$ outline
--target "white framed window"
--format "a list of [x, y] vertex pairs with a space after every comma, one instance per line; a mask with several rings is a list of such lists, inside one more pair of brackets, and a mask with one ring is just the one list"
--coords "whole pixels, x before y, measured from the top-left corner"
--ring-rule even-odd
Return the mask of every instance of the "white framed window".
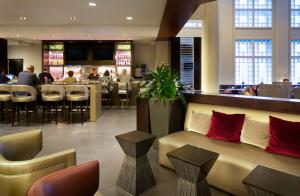
[[235, 0], [235, 27], [238, 28], [271, 28], [272, 26], [272, 0]]
[[291, 43], [291, 82], [294, 84], [300, 84], [300, 40], [292, 40]]
[[263, 83], [267, 84], [272, 83], [272, 40], [236, 40], [235, 45], [235, 81], [237, 85], [244, 84], [249, 85]]
[[300, 28], [300, 0], [291, 0], [291, 27], [294, 28]]

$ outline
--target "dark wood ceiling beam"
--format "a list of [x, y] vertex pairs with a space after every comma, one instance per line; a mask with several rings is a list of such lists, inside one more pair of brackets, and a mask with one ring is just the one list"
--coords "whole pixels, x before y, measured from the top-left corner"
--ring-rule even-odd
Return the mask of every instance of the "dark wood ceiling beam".
[[175, 37], [197, 9], [201, 4], [209, 2], [215, 0], [167, 0], [167, 1], [163, 16], [160, 26], [160, 29], [157, 38], [158, 41], [164, 41], [168, 40], [172, 37]]

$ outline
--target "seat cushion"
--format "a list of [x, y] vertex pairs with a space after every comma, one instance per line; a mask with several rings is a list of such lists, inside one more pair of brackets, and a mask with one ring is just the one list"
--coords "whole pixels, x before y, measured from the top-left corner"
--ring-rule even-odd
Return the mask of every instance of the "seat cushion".
[[174, 168], [171, 164], [166, 155], [169, 152], [183, 146], [187, 144], [193, 145], [204, 149], [219, 153], [219, 157], [208, 175], [207, 178], [209, 184], [228, 192], [238, 195], [246, 195], [246, 191], [243, 186], [242, 181], [254, 168], [255, 162], [261, 154], [266, 152], [263, 149], [253, 146], [241, 143], [233, 143], [219, 140], [215, 140], [211, 139], [204, 135], [198, 133], [185, 131], [175, 133], [171, 134], [159, 139], [159, 162], [160, 164], [170, 168]]
[[7, 101], [11, 100], [11, 97], [13, 97], [9, 94], [0, 94], [0, 101]]
[[205, 135], [208, 133], [208, 129], [209, 129], [211, 119], [211, 115], [205, 114], [200, 113], [193, 111], [191, 115], [191, 116], [190, 120], [188, 124], [187, 131], [191, 131], [199, 133]]
[[264, 149], [268, 146], [270, 134], [269, 133], [269, 123], [255, 121], [253, 120], [246, 119], [241, 133], [241, 142], [244, 143], [256, 146], [261, 148]]
[[17, 102], [21, 103], [26, 102], [31, 102], [36, 100], [32, 98], [34, 97], [28, 96], [13, 96], [12, 99], [13, 102]]
[[59, 101], [63, 100], [63, 97], [60, 95], [55, 94], [51, 95], [43, 95], [42, 98], [43, 101]]
[[75, 94], [71, 94], [73, 95], [68, 95], [67, 98], [68, 101], [81, 101], [88, 100], [87, 96], [78, 94], [79, 95]]

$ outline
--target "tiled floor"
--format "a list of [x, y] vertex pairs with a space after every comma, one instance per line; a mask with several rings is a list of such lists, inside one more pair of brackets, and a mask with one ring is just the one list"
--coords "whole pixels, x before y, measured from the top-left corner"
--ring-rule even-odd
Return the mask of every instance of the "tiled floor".
[[[75, 148], [77, 153], [77, 162], [80, 164], [92, 160], [99, 160], [100, 164], [100, 185], [99, 189], [101, 193], [106, 196], [110, 196], [121, 195], [115, 190], [114, 185], [117, 179], [124, 157], [123, 151], [113, 136], [123, 133], [137, 129], [136, 128], [136, 113], [135, 109], [119, 110], [113, 109], [111, 110], [103, 110], [103, 113], [96, 123], [84, 123], [84, 125], [79, 124], [70, 124], [60, 123], [57, 125], [54, 123], [42, 125], [39, 124], [29, 127], [20, 126], [16, 127], [12, 127], [9, 125], [0, 125], [0, 136], [25, 130], [29, 130], [33, 128], [40, 128], [43, 130], [44, 148], [38, 156], [45, 155], [72, 148]], [[177, 180], [175, 172], [158, 165], [157, 156], [157, 151], [151, 149], [148, 155], [150, 162], [152, 168], [157, 182], [156, 186], [143, 194], [145, 196], [162, 196], [175, 195], [176, 186]], [[225, 194], [214, 189], [212, 189], [213, 196], [220, 196]]]

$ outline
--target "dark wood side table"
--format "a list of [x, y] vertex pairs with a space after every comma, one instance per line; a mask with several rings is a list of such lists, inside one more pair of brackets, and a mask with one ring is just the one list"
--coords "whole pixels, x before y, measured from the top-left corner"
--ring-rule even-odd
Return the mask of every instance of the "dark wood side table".
[[243, 181], [243, 183], [248, 192], [250, 196], [280, 196], [278, 195], [285, 196], [299, 196], [300, 194], [300, 177], [292, 175], [282, 172], [265, 167], [258, 165]]
[[182, 147], [168, 153], [167, 155], [174, 167], [178, 176], [177, 192], [176, 193], [177, 196], [207, 196], [211, 195], [208, 184], [206, 180], [206, 177], [212, 167], [220, 154], [203, 149], [190, 145], [186, 145]]
[[149, 150], [155, 140], [156, 136], [140, 131], [134, 131], [130, 132], [116, 136], [116, 138], [123, 150], [126, 155], [123, 164], [116, 184], [116, 188], [123, 193], [127, 195], [138, 195], [156, 184], [155, 178], [154, 177], [146, 154]]

